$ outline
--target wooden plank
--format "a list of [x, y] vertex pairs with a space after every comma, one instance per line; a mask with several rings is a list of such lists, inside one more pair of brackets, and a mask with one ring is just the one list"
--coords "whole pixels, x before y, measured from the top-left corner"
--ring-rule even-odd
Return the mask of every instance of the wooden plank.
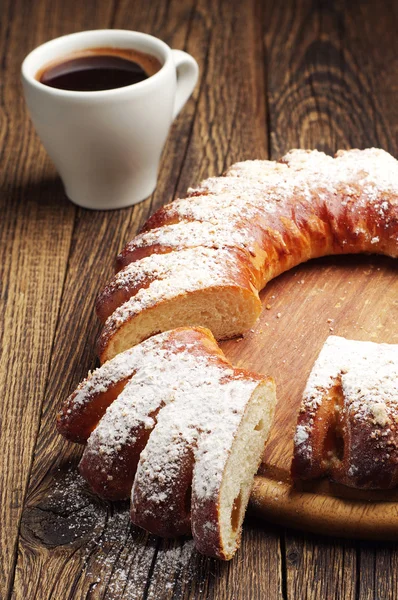
[[[375, 590], [375, 598], [389, 598], [393, 599], [398, 597], [398, 544], [390, 544], [381, 548], [376, 545], [374, 569], [371, 570], [374, 574]], [[364, 550], [361, 557], [363, 562], [364, 555], [365, 550]], [[362, 570], [361, 572], [361, 581], [362, 579]]]
[[[1, 157], [4, 195], [1, 200], [1, 312], [3, 319], [0, 362], [1, 384], [0, 446], [3, 450], [0, 460], [3, 475], [1, 483], [0, 588], [4, 593], [11, 584], [19, 525], [40, 418], [42, 402], [65, 275], [76, 209], [65, 197], [54, 169], [34, 133], [26, 112], [19, 82], [19, 69], [24, 56], [34, 47], [54, 35], [60, 35], [69, 31], [73, 22], [73, 11], [58, 10], [53, 3], [41, 3], [39, 7], [29, 6], [22, 2], [12, 2], [3, 8], [9, 19], [0, 20], [6, 27], [1, 50], [4, 69], [1, 88]], [[96, 8], [94, 3], [87, 3], [81, 15], [82, 28], [93, 22], [91, 11]]]
[[[267, 3], [263, 18], [265, 51], [268, 68], [268, 90], [271, 157], [276, 158], [293, 147], [316, 148], [331, 153], [339, 148], [379, 146], [395, 153], [397, 149], [395, 143], [398, 118], [395, 102], [391, 102], [394, 93], [387, 88], [397, 79], [396, 44], [393, 34], [386, 38], [386, 33], [396, 31], [396, 8], [368, 3], [353, 2], [349, 3], [293, 2]], [[368, 598], [368, 578], [375, 580], [375, 565], [366, 560], [359, 549], [360, 574], [356, 572], [356, 548], [351, 544], [305, 537], [288, 532], [285, 539], [286, 554], [287, 597], [326, 598], [356, 598], [356, 576], [361, 596]], [[385, 598], [394, 598], [391, 585], [384, 583]], [[383, 575], [383, 581], [391, 581], [391, 572], [387, 563], [387, 570]]]
[[[79, 450], [61, 441], [54, 431], [55, 408], [94, 363], [92, 347], [97, 329], [92, 310], [94, 296], [110, 268], [115, 253], [124, 238], [136, 232], [137, 224], [147, 217], [149, 201], [130, 211], [107, 217], [79, 211], [74, 233], [43, 412], [22, 526], [13, 597], [97, 597], [150, 598], [171, 597], [178, 592], [183, 597], [195, 597], [201, 585], [209, 598], [228, 598], [231, 587], [239, 595], [249, 588], [255, 599], [268, 586], [277, 598], [281, 596], [279, 536], [265, 527], [258, 529], [252, 526], [245, 533], [241, 558], [227, 566], [199, 557], [192, 549], [192, 542], [162, 541], [129, 529], [126, 507], [98, 503], [75, 481], [64, 475], [64, 467], [78, 460]], [[266, 153], [265, 120], [262, 97], [262, 66], [253, 60], [261, 51], [255, 37], [254, 1], [250, 8], [202, 0], [194, 7], [187, 2], [174, 2], [131, 7], [127, 2], [119, 4], [114, 19], [115, 26], [131, 27], [152, 32], [174, 46], [184, 46], [198, 59], [203, 77], [193, 99], [177, 121], [165, 151], [160, 182], [152, 200], [155, 207], [200, 178], [222, 170], [227, 156], [233, 160]], [[235, 145], [239, 140], [247, 144], [240, 155]], [[244, 576], [248, 568], [256, 575], [249, 580]], [[195, 587], [191, 582], [199, 572], [199, 584]], [[254, 125], [249, 126], [253, 113], [258, 115]], [[180, 164], [184, 164], [184, 175], [179, 178]], [[256, 77], [261, 83], [256, 94]], [[227, 54], [234, 41], [234, 53]], [[220, 86], [211, 85], [214, 80], [220, 81]], [[242, 120], [235, 118], [241, 112]]]
[[[106, 595], [120, 590], [127, 568], [137, 575], [129, 579], [130, 584], [143, 591], [157, 542], [140, 532], [131, 537], [127, 505], [120, 510], [106, 505], [102, 511], [84, 493], [70, 475], [65, 479], [70, 486], [65, 490], [63, 474], [57, 472], [58, 467], [78, 459], [79, 448], [68, 445], [55, 433], [55, 414], [60, 401], [95, 364], [94, 343], [98, 328], [93, 309], [96, 294], [111, 271], [115, 255], [125, 238], [125, 231], [130, 219], [135, 225], [147, 217], [151, 203], [150, 199], [134, 208], [115, 212], [90, 212], [79, 209], [77, 214], [52, 356], [52, 360], [43, 407], [43, 417], [35, 451], [35, 460], [32, 468], [28, 498], [23, 520], [18, 562], [16, 570], [13, 597], [77, 597], [93, 587], [97, 594]], [[118, 6], [113, 25], [151, 31], [156, 35], [161, 34], [167, 8], [163, 3], [148, 10], [148, 4], [143, 2], [141, 7]], [[83, 545], [76, 549], [73, 526], [80, 516], [84, 524], [87, 512], [91, 514], [89, 522], [93, 529], [86, 532]], [[167, 153], [164, 161], [170, 171], [175, 154]], [[72, 542], [64, 544], [63, 540], [72, 536]], [[179, 165], [173, 163], [176, 177]], [[81, 510], [76, 518], [76, 504]], [[53, 474], [59, 475], [54, 484]], [[146, 565], [139, 572], [138, 565]], [[121, 549], [120, 540], [126, 540]], [[161, 193], [160, 184], [157, 193]]]
[[[391, 152], [395, 151], [394, 140], [388, 116], [393, 114], [397, 117], [396, 108], [388, 105], [380, 87], [385, 75], [380, 69], [380, 47], [392, 54], [383, 38], [385, 31], [394, 31], [392, 25], [376, 26], [380, 19], [389, 20], [390, 13], [374, 5], [371, 19], [360, 18], [365, 8], [362, 2], [351, 2], [349, 6], [342, 2], [330, 4], [322, 2], [298, 2], [290, 1], [282, 8], [276, 3], [269, 3], [264, 20], [266, 53], [268, 58], [269, 88], [269, 115], [271, 130], [271, 151], [273, 159], [279, 157], [292, 147], [316, 148], [333, 154], [338, 148], [379, 146]], [[362, 34], [365, 26], [370, 36], [364, 41]], [[392, 61], [388, 64], [391, 70], [396, 69], [396, 63]], [[391, 71], [389, 81], [395, 80]]]
[[354, 542], [342, 542], [335, 538], [332, 543], [328, 540], [319, 537], [313, 538], [307, 535], [293, 535], [286, 533], [286, 542], [287, 598], [302, 598], [308, 600], [318, 600], [319, 598], [352, 600], [356, 599], [356, 559]]
[[268, 597], [277, 600], [282, 599], [282, 591], [281, 558], [279, 544], [279, 533], [251, 518], [246, 519], [241, 547], [237, 556], [229, 564], [201, 556], [194, 550], [192, 540], [182, 545], [179, 541], [162, 540], [150, 581], [147, 598], [153, 600], [171, 600], [175, 598], [187, 599], [206, 598], [224, 600], [249, 598], [253, 600], [261, 600]]
[[[198, 2], [195, 18], [195, 30], [188, 40], [187, 51], [196, 56], [203, 55], [203, 63], [206, 67], [199, 93], [197, 113], [194, 123], [190, 142], [176, 191], [177, 196], [184, 196], [188, 187], [211, 175], [218, 175], [232, 162], [249, 158], [266, 158], [268, 149], [265, 104], [264, 76], [258, 14], [258, 4], [252, 0], [241, 5], [237, 2], [228, 3], [221, 0], [216, 3]], [[196, 35], [198, 23], [203, 23], [206, 28], [204, 35]]]
[[0, 308], [2, 316], [0, 370], [1, 376], [0, 441], [1, 453], [0, 514], [0, 589], [5, 593], [11, 581], [14, 564], [19, 524], [40, 417], [41, 406], [64, 279], [74, 218], [75, 209], [65, 198], [54, 171], [30, 125], [26, 112], [19, 82], [19, 68], [24, 55], [36, 45], [45, 40], [42, 28], [32, 26], [36, 18], [45, 30], [51, 23], [55, 12], [46, 13], [44, 4], [34, 13], [33, 7], [20, 2], [6, 2], [1, 12], [9, 18], [1, 19], [2, 29], [1, 63], [4, 69], [0, 88], [1, 100], [0, 136], [2, 184], [3, 194], [1, 200], [1, 246], [2, 255], [0, 263], [1, 289]]
[[357, 596], [358, 600], [370, 600], [381, 599], [392, 600], [398, 597], [398, 543], [383, 544], [368, 542], [366, 543], [361, 543], [358, 548], [358, 563], [360, 574], [357, 584], [358, 595]]
[[[61, 193], [57, 184], [45, 182], [36, 188], [27, 184], [7, 197], [12, 204], [16, 199], [14, 220], [10, 227], [8, 217], [3, 220], [3, 232], [8, 240], [2, 246], [4, 253], [2, 272], [2, 298], [0, 302], [3, 322], [0, 363], [1, 384], [0, 445], [2, 449], [0, 464], [2, 475], [0, 487], [0, 516], [2, 525], [0, 535], [0, 589], [6, 589], [10, 571], [12, 567], [19, 524], [40, 417], [41, 399], [44, 392], [56, 322], [62, 290], [73, 223], [73, 211], [62, 198], [57, 207], [52, 200]], [[32, 149], [27, 156], [27, 161], [35, 161], [35, 173], [46, 175], [45, 160], [37, 153], [32, 142]], [[11, 216], [5, 208], [3, 214]]]

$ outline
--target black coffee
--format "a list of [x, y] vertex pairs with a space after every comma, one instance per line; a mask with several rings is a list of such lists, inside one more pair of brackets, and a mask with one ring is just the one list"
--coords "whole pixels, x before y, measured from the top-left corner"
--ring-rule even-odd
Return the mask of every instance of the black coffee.
[[138, 83], [148, 78], [161, 68], [161, 63], [154, 57], [134, 50], [112, 49], [97, 48], [89, 50], [67, 57], [61, 61], [48, 65], [37, 74], [36, 78], [45, 85], [63, 90], [78, 91], [97, 91], [115, 89]]

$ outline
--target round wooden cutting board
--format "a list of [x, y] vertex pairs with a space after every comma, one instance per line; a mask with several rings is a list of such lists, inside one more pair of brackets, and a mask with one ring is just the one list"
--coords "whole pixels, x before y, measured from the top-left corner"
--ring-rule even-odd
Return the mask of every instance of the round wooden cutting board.
[[298, 489], [292, 486], [289, 474], [297, 414], [305, 384], [314, 363], [327, 337], [333, 334], [356, 340], [365, 340], [398, 344], [398, 261], [383, 257], [367, 256], [338, 256], [311, 261], [287, 272], [268, 284], [262, 293], [263, 311], [260, 319], [252, 330], [242, 338], [221, 343], [223, 350], [233, 364], [275, 377], [278, 401], [275, 419], [260, 470], [255, 482], [250, 504], [251, 510], [271, 521], [315, 532], [361, 538], [398, 539], [398, 490], [386, 492], [359, 492], [324, 481], [319, 481]]

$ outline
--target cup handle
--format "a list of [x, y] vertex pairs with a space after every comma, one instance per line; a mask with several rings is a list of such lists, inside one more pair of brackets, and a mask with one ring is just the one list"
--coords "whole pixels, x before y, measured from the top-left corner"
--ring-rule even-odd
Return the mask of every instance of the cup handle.
[[177, 87], [173, 115], [173, 119], [177, 116], [191, 95], [198, 80], [199, 68], [195, 59], [189, 54], [180, 50], [172, 50], [172, 54], [177, 74]]

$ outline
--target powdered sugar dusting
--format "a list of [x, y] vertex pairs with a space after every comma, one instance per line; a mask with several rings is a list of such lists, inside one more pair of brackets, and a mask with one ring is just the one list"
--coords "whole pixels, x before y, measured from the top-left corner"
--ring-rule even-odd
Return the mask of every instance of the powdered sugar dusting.
[[196, 289], [197, 285], [210, 285], [215, 281], [221, 280], [220, 283], [226, 279], [225, 270], [220, 263], [223, 259], [231, 263], [231, 258], [227, 251], [221, 251], [211, 248], [194, 247], [166, 254], [153, 254], [130, 264], [116, 274], [108, 289], [116, 289], [139, 283], [149, 279], [149, 282], [167, 280], [167, 289], [171, 290], [173, 286], [180, 290], [182, 280], [186, 286], [191, 285], [192, 289]]
[[369, 405], [370, 412], [373, 414], [375, 424], [380, 426], [385, 427], [389, 421], [389, 417], [388, 413], [387, 408], [384, 402], [374, 402]]
[[329, 156], [316, 150], [292, 150], [285, 155], [277, 167], [272, 161], [247, 161], [235, 164], [227, 172], [227, 176], [251, 178], [261, 183], [276, 185], [278, 180], [282, 180], [283, 184], [298, 187], [308, 185], [313, 189], [324, 188], [330, 192], [346, 190], [349, 196], [351, 191], [355, 191], [360, 183], [363, 192], [367, 195], [370, 200], [376, 200], [379, 193], [387, 193], [395, 195], [394, 203], [397, 204], [398, 184], [398, 164], [394, 157], [383, 150], [375, 148], [370, 148], [363, 150], [354, 149], [347, 151], [338, 151], [335, 158]]
[[244, 224], [228, 221], [224, 224], [216, 223], [214, 224], [207, 221], [197, 221], [187, 222], [184, 221], [158, 228], [153, 229], [138, 235], [127, 245], [126, 251], [132, 252], [136, 248], [141, 248], [156, 245], [177, 250], [181, 250], [186, 248], [199, 246], [217, 248], [221, 248], [230, 246], [234, 246], [251, 249], [253, 242], [253, 236], [248, 226]]
[[[193, 400], [193, 396], [200, 393], [200, 389], [204, 381], [210, 381], [212, 378], [219, 382], [220, 369], [213, 365], [209, 356], [197, 356], [192, 353], [193, 344], [187, 344], [176, 353], [175, 347], [153, 348], [140, 354], [139, 359], [135, 363], [135, 374], [118, 397], [109, 407], [98, 425], [89, 438], [85, 452], [101, 452], [104, 470], [108, 467], [126, 443], [135, 444], [134, 432], [143, 428], [152, 429], [155, 424], [155, 418], [151, 417], [160, 407], [180, 399], [184, 393], [189, 393], [189, 397]], [[175, 379], [178, 372], [178, 380]]]
[[230, 182], [223, 178], [225, 192], [212, 194], [195, 196], [176, 200], [165, 207], [167, 209], [169, 218], [183, 218], [191, 220], [203, 221], [207, 221], [213, 224], [225, 224], [229, 225], [233, 222], [241, 219], [242, 217], [252, 219], [266, 211], [275, 212], [277, 208], [272, 202], [268, 204], [260, 188], [257, 194], [255, 189], [246, 182], [242, 185], [241, 181], [237, 180], [235, 186], [225, 185]]
[[320, 405], [324, 394], [340, 377], [344, 395], [346, 408], [355, 413], [357, 419], [370, 417], [371, 412], [369, 406], [381, 405], [395, 409], [398, 402], [398, 345], [349, 340], [336, 336], [329, 336], [312, 370], [304, 392], [304, 408], [310, 410]]
[[[369, 252], [398, 256], [398, 162], [384, 150], [371, 148], [366, 150], [339, 151], [334, 159], [319, 151], [292, 150], [278, 162], [253, 160], [234, 164], [223, 177], [210, 178], [189, 191], [189, 197], [177, 200], [165, 206], [146, 223], [147, 232], [138, 236], [130, 244], [130, 249], [155, 245], [173, 250], [160, 259], [155, 254], [137, 261], [130, 270], [123, 270], [110, 285], [108, 289], [134, 288], [135, 298], [117, 309], [106, 326], [109, 336], [133, 316], [161, 301], [189, 291], [202, 289], [210, 285], [223, 285], [228, 278], [225, 274], [231, 270], [231, 277], [235, 277], [237, 257], [231, 253], [230, 248], [248, 249], [253, 255], [252, 264], [255, 277], [262, 271], [255, 284], [261, 287], [278, 272], [278, 259], [284, 269], [309, 258], [330, 253]], [[291, 256], [290, 262], [280, 258]], [[314, 234], [318, 243], [311, 243]]]
[[[315, 459], [317, 466], [313, 465], [314, 473], [331, 470], [334, 478], [348, 485], [363, 487], [391, 487], [397, 479], [398, 447], [397, 417], [398, 413], [398, 345], [349, 340], [335, 336], [330, 336], [324, 345], [310, 375], [305, 390], [295, 437], [295, 455], [309, 464]], [[344, 455], [336, 462], [328, 462], [326, 455], [319, 464], [318, 454], [323, 455], [323, 449], [318, 447], [316, 453], [313, 444], [320, 444], [317, 431], [322, 428], [321, 419], [318, 413], [321, 406], [326, 401], [329, 389], [339, 389], [333, 393], [332, 401], [335, 403], [328, 413], [332, 424], [336, 416], [344, 441]], [[340, 394], [341, 389], [342, 403], [341, 407], [334, 399], [335, 393]]]
[[[131, 526], [128, 504], [124, 502], [111, 505], [100, 501], [89, 492], [84, 481], [74, 468], [67, 471], [59, 471], [39, 508], [40, 518], [33, 521], [39, 528], [34, 534], [49, 548], [62, 547], [62, 554], [73, 577], [70, 583], [76, 586], [82, 596], [93, 594], [97, 597], [122, 598], [126, 600], [141, 600], [148, 586], [147, 599], [157, 600], [173, 588], [173, 597], [177, 599], [185, 597], [184, 592], [194, 578], [198, 578], [197, 557], [193, 540], [161, 540]], [[200, 577], [196, 590], [198, 594], [202, 591]]]
[[141, 268], [145, 265], [145, 270], [151, 270], [154, 278], [148, 287], [143, 287], [131, 298], [115, 310], [107, 320], [103, 335], [108, 340], [120, 326], [145, 309], [155, 306], [160, 302], [174, 298], [182, 294], [213, 287], [230, 285], [235, 287], [241, 278], [241, 272], [245, 267], [226, 249], [218, 249], [197, 247], [166, 254], [154, 254], [139, 261], [132, 263], [118, 273], [115, 279], [115, 286], [134, 285], [137, 276], [141, 278]]
[[[393, 157], [383, 150], [373, 148], [364, 150], [339, 151], [334, 159], [319, 151], [293, 150], [281, 159], [280, 168], [276, 169], [273, 163], [268, 161], [247, 161], [233, 165], [227, 172], [226, 184], [232, 183], [237, 177], [262, 188], [267, 202], [273, 200], [278, 203], [281, 216], [286, 216], [286, 206], [299, 199], [302, 206], [309, 202], [305, 209], [308, 213], [307, 218], [314, 211], [314, 207], [323, 203], [333, 219], [338, 219], [343, 210], [347, 210], [346, 224], [352, 235], [356, 234], [366, 246], [361, 251], [383, 251], [383, 238], [391, 241], [397, 244], [398, 240], [395, 223], [397, 218], [398, 198], [398, 163]], [[366, 219], [366, 211], [372, 206], [372, 216]], [[342, 238], [339, 243], [346, 244], [347, 240]], [[397, 249], [392, 255], [398, 255]]]
[[189, 368], [189, 373], [182, 371], [173, 402], [161, 410], [158, 416], [158, 422], [141, 457], [132, 493], [133, 503], [137, 487], [140, 493], [140, 510], [152, 515], [158, 515], [162, 508], [167, 509], [179, 485], [179, 472], [189, 448], [193, 450], [196, 464], [199, 463], [198, 456], [206, 455], [212, 469], [206, 469], [205, 460], [200, 460], [201, 468], [196, 474], [195, 495], [199, 498], [213, 498], [218, 492], [227, 458], [243, 413], [251, 396], [259, 381], [248, 377], [236, 376], [231, 368], [212, 365], [205, 366], [200, 362]]
[[309, 434], [305, 427], [301, 425], [297, 425], [296, 431], [294, 439], [295, 444], [299, 445], [303, 444], [308, 440], [309, 436]]
[[[115, 384], [125, 379], [129, 378], [138, 370], [143, 371], [147, 362], [148, 356], [152, 356], [156, 359], [162, 356], [171, 354], [170, 347], [164, 347], [165, 342], [169, 342], [170, 332], [165, 332], [148, 339], [136, 346], [116, 355], [112, 360], [105, 363], [93, 372], [89, 374], [87, 378], [81, 382], [76, 390], [67, 400], [61, 413], [64, 418], [71, 414], [76, 407], [83, 406], [92, 401], [93, 397], [107, 391]], [[69, 406], [66, 412], [65, 406]]]

